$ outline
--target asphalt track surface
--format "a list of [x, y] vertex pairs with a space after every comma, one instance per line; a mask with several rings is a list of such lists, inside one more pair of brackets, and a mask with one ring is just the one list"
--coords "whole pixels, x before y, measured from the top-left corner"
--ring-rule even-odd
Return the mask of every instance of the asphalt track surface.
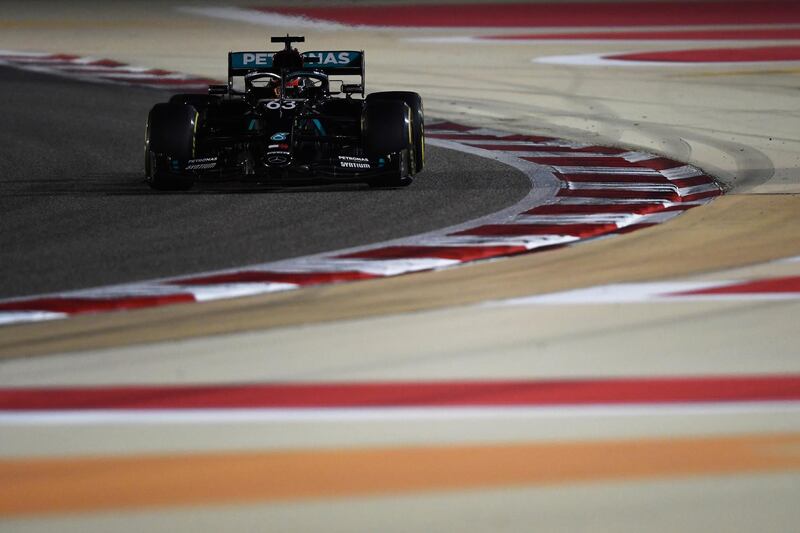
[[150, 190], [142, 180], [141, 148], [146, 114], [153, 104], [166, 99], [170, 92], [116, 85], [95, 84], [0, 67], [0, 114], [6, 123], [0, 132], [0, 177], [2, 225], [0, 231], [0, 297], [23, 296], [227, 268], [350, 247], [424, 232], [492, 213], [523, 198], [530, 186], [527, 177], [505, 165], [483, 158], [429, 146], [425, 170], [409, 188], [394, 190], [372, 190], [360, 184], [274, 188], [256, 184], [202, 184], [187, 193], [158, 193]]

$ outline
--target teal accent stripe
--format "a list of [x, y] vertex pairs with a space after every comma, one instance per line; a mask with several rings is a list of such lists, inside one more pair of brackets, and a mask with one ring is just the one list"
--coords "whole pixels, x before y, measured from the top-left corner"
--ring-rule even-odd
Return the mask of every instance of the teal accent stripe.
[[321, 123], [319, 119], [313, 119], [313, 122], [318, 131], [321, 136], [325, 136], [326, 134], [325, 130]]

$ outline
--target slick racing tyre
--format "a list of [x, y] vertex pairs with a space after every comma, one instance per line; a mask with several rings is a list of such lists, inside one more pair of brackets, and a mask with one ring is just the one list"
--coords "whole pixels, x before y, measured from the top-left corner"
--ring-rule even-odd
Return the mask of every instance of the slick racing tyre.
[[411, 126], [411, 114], [409, 106], [400, 100], [373, 100], [367, 102], [364, 109], [363, 124], [364, 147], [367, 155], [371, 157], [381, 157], [389, 159], [389, 168], [379, 176], [372, 179], [368, 182], [370, 186], [383, 187], [392, 187], [405, 186], [411, 183], [411, 155], [413, 151], [413, 146]]
[[151, 188], [159, 190], [187, 190], [193, 185], [194, 177], [182, 170], [181, 166], [194, 157], [196, 128], [198, 120], [198, 113], [192, 105], [163, 103], [154, 105], [148, 116], [145, 138], [145, 180]]
[[391, 100], [372, 100], [365, 104], [362, 120], [362, 130], [365, 152], [372, 157], [379, 157], [411, 148], [410, 109], [404, 102]]
[[421, 97], [418, 93], [402, 91], [388, 91], [373, 93], [367, 96], [367, 102], [378, 100], [397, 100], [402, 101], [409, 106], [411, 114], [411, 125], [413, 145], [413, 155], [412, 159], [413, 165], [412, 174], [420, 173], [423, 169], [425, 160], [424, 114], [423, 102]]

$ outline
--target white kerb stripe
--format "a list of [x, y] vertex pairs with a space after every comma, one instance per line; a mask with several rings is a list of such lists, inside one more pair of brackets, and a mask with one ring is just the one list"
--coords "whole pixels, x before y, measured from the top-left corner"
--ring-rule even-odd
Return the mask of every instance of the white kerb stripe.
[[670, 169], [662, 170], [661, 174], [668, 178], [672, 180], [689, 178], [693, 177], [702, 176], [704, 173], [700, 170], [694, 167], [687, 165], [683, 166]]
[[610, 174], [633, 175], [648, 175], [659, 174], [659, 172], [655, 170], [643, 167], [606, 167], [584, 166], [564, 166], [552, 165], [559, 173], [566, 174], [597, 173]]
[[510, 236], [506, 237], [498, 236], [476, 236], [463, 235], [455, 236], [432, 238], [427, 239], [421, 242], [420, 245], [439, 246], [521, 246], [531, 250], [542, 247], [573, 242], [579, 240], [579, 237], [561, 235], [519, 236]]
[[69, 315], [65, 313], [44, 311], [0, 311], [0, 325], [4, 325], [19, 322], [33, 322], [51, 320], [65, 318]]
[[682, 196], [687, 196], [692, 194], [696, 194], [706, 192], [719, 192], [720, 190], [718, 186], [714, 182], [709, 182], [711, 183], [694, 186], [679, 189], [679, 194]]
[[624, 417], [647, 415], [672, 415], [676, 414], [697, 415], [749, 412], [800, 412], [800, 401], [743, 401], [739, 402], [702, 402], [658, 404], [613, 404], [542, 406], [472, 407], [386, 407], [282, 409], [260, 408], [210, 409], [98, 410], [28, 411], [0, 411], [0, 426], [62, 425], [143, 424], [183, 424], [253, 422], [289, 422], [363, 420], [424, 420], [520, 418], [542, 418]]
[[[282, 271], [290, 272], [295, 271], [322, 272], [360, 271], [365, 273], [388, 276], [417, 271], [441, 268], [461, 263], [459, 260], [436, 258], [420, 258], [383, 260], [361, 259], [347, 259], [323, 258], [321, 259], [299, 260], [290, 267]], [[276, 271], [282, 270], [277, 266]]]
[[184, 290], [193, 295], [198, 302], [209, 301], [221, 299], [247, 296], [296, 289], [299, 285], [290, 283], [266, 282], [262, 283], [258, 282], [252, 283], [229, 283], [209, 285], [179, 286]]
[[666, 183], [628, 183], [624, 182], [620, 183], [614, 182], [577, 182], [567, 181], [569, 190], [597, 190], [601, 189], [610, 190], [650, 191], [659, 192], [677, 192], [678, 188], [672, 184]]

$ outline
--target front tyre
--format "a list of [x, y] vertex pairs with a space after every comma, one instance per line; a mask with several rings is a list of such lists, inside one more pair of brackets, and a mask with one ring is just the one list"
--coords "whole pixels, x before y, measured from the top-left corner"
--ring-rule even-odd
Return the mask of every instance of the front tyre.
[[183, 104], [162, 103], [154, 106], [149, 113], [145, 135], [144, 158], [145, 180], [151, 188], [158, 190], [186, 190], [192, 187], [195, 176], [182, 170], [187, 161], [194, 158], [196, 129], [198, 124], [198, 114], [194, 106]]
[[415, 174], [423, 170], [425, 159], [424, 113], [423, 101], [420, 95], [415, 92], [399, 91], [387, 91], [373, 93], [367, 96], [367, 102], [381, 100], [392, 100], [404, 102], [410, 108], [411, 127], [413, 148], [412, 159], [413, 167], [410, 173]]
[[362, 125], [363, 143], [366, 154], [373, 158], [387, 158], [389, 167], [378, 176], [369, 180], [368, 185], [375, 187], [396, 187], [405, 186], [411, 183], [413, 170], [412, 156], [413, 150], [410, 109], [404, 102], [397, 100], [370, 100], [365, 104]]

